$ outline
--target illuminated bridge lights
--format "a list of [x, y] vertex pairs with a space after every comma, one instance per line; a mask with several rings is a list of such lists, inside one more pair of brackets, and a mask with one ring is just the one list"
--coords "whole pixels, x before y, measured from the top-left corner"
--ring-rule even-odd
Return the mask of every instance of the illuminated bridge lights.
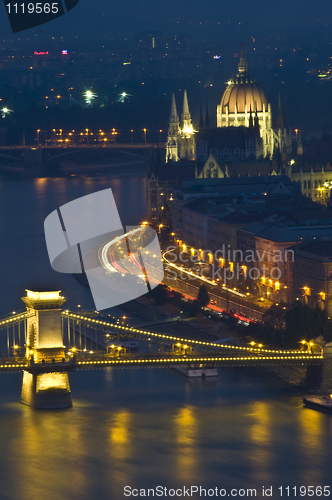
[[[194, 345], [201, 345], [219, 348], [220, 349], [232, 349], [241, 350], [247, 352], [267, 353], [286, 354], [303, 354], [303, 351], [297, 350], [271, 350], [271, 349], [236, 346], [221, 344], [210, 342], [205, 342], [191, 339], [187, 339], [161, 334], [146, 331], [138, 329], [131, 327], [118, 325], [99, 320], [94, 319], [86, 317], [66, 311], [62, 313], [65, 317], [79, 319], [89, 323], [93, 323], [98, 324], [112, 328], [118, 328], [118, 329], [134, 333], [137, 332], [138, 334], [147, 335], [151, 337], [161, 338], [165, 339], [166, 338], [173, 341], [179, 341], [185, 343], [191, 343]], [[310, 358], [313, 358], [313, 355], [310, 355]]]
[[[244, 362], [251, 364], [257, 364], [257, 362], [270, 361], [318, 360], [320, 361], [324, 358], [320, 355], [303, 355], [301, 356], [255, 356], [233, 357], [208, 356], [204, 357], [175, 357], [123, 359], [112, 359], [77, 361], [77, 366], [116, 365], [128, 365], [126, 366], [142, 364], [172, 364], [174, 365], [184, 363], [184, 364], [193, 363], [208, 363], [212, 362], [229, 364], [236, 363], [240, 364]], [[0, 370], [12, 369], [14, 368], [23, 369], [29, 366], [26, 364], [0, 364]]]
[[230, 363], [247, 361], [245, 362], [270, 361], [287, 360], [289, 361], [305, 359], [314, 359], [321, 360], [323, 356], [280, 356], [282, 357], [274, 356], [268, 356], [266, 357], [232, 357], [228, 358], [222, 357], [206, 357], [188, 358], [184, 357], [178, 358], [171, 358], [127, 359], [119, 359], [100, 361], [95, 361], [91, 360], [87, 361], [78, 361], [77, 365], [88, 365], [88, 366], [100, 364], [105, 364], [122, 365], [127, 364], [132, 365], [142, 363], [148, 363], [152, 364], [157, 363], [175, 364], [184, 363], [194, 363], [221, 362]]
[[21, 314], [12, 316], [11, 318], [0, 321], [0, 326], [6, 325], [6, 324], [15, 322], [19, 320], [22, 320], [35, 315], [35, 313], [23, 313]]
[[0, 364], [0, 369], [13, 368], [20, 368], [22, 369], [27, 367], [29, 365], [25, 364], [2, 364], [1, 366]]

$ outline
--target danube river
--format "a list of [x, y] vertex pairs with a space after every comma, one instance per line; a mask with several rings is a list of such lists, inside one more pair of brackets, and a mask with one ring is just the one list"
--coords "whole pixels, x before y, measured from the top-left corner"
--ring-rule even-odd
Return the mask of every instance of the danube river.
[[[302, 408], [302, 393], [267, 374], [254, 369], [222, 369], [214, 380], [190, 380], [170, 369], [109, 369], [77, 371], [70, 376], [74, 407], [63, 411], [36, 411], [19, 403], [21, 374], [0, 374], [0, 496], [1, 500], [116, 500], [124, 498], [124, 487], [139, 488], [179, 488], [194, 486], [223, 490], [227, 496], [237, 489], [242, 497], [249, 487], [257, 490], [257, 498], [261, 498], [262, 487], [273, 488], [272, 498], [280, 498], [279, 486], [332, 486], [332, 421], [329, 415]], [[123, 223], [132, 225], [142, 221], [145, 214], [145, 170], [138, 170], [101, 178], [0, 180], [0, 259], [2, 286], [0, 309], [1, 315], [23, 308], [20, 299], [27, 287], [60, 289], [67, 298], [68, 309], [80, 304], [86, 307], [93, 307], [89, 292], [70, 276], [53, 272], [49, 265], [43, 233], [43, 221], [50, 212], [72, 199], [105, 188], [112, 187]]]

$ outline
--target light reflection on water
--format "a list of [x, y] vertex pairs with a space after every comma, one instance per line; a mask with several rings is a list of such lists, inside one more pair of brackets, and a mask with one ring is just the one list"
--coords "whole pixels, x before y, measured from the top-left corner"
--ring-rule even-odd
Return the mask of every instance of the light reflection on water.
[[132, 421], [134, 415], [126, 410], [120, 410], [110, 415], [109, 427], [105, 430], [109, 432], [109, 452], [112, 463], [116, 464], [112, 475], [114, 483], [112, 487], [120, 492], [124, 485], [131, 483], [127, 463], [130, 459], [133, 453], [133, 441], [134, 437], [132, 431], [133, 422]]
[[144, 220], [146, 212], [146, 167], [133, 170], [127, 170], [120, 174], [112, 176], [65, 178], [23, 179], [19, 180], [9, 179], [0, 179], [0, 273], [2, 282], [6, 284], [6, 294], [2, 295], [0, 306], [0, 317], [6, 315], [10, 311], [23, 309], [23, 304], [20, 299], [27, 287], [39, 287], [61, 289], [68, 299], [67, 308], [82, 304], [89, 309], [94, 307], [90, 292], [77, 283], [75, 279], [70, 275], [54, 272], [50, 265], [47, 253], [44, 234], [44, 220], [51, 212], [64, 204], [77, 198], [103, 189], [112, 188], [123, 225], [134, 225]]
[[196, 476], [199, 457], [199, 453], [196, 444], [199, 431], [197, 418], [195, 417], [196, 408], [189, 406], [181, 408], [174, 418], [176, 449], [176, 479], [180, 482], [187, 484], [193, 483]]
[[[72, 409], [53, 412], [33, 410], [19, 403], [21, 379], [20, 374], [0, 374], [0, 500], [117, 500], [123, 498], [123, 486], [128, 485], [145, 488], [161, 485], [171, 487], [195, 484], [207, 487], [242, 488], [269, 486], [330, 485], [332, 420], [330, 416], [302, 408], [302, 393], [258, 371], [241, 369], [223, 369], [215, 380], [188, 380], [180, 373], [166, 369], [142, 369], [124, 370], [108, 368], [104, 370], [83, 370], [69, 374], [74, 404]], [[45, 287], [49, 283], [79, 303], [88, 302], [89, 293], [68, 276], [53, 272], [49, 266], [43, 234], [43, 220], [52, 210], [76, 197], [112, 186], [124, 224], [134, 224], [141, 221], [145, 212], [144, 173], [105, 179], [48, 179], [0, 182], [0, 262], [2, 282], [6, 284], [6, 294], [2, 294], [0, 309], [3, 314], [21, 307], [19, 298], [35, 276]]]
[[278, 381], [254, 370], [240, 370], [235, 378], [233, 369], [221, 370], [217, 380], [190, 384], [182, 374], [168, 369], [113, 370], [78, 371], [70, 375], [74, 408], [62, 411], [35, 411], [19, 403], [21, 377], [18, 373], [1, 375], [1, 387], [0, 480], [3, 494], [1, 498], [15, 499], [84, 500], [103, 500], [123, 498], [123, 486], [128, 485], [135, 487], [154, 487], [160, 484], [169, 487], [197, 484], [207, 487], [255, 487], [329, 484], [331, 463], [331, 416], [301, 408], [301, 392], [288, 388]]
[[249, 406], [249, 411], [252, 411], [251, 416], [252, 423], [248, 425], [249, 437], [251, 441], [251, 455], [252, 465], [256, 472], [256, 480], [263, 484], [270, 483], [273, 479], [270, 473], [271, 472], [271, 421], [272, 419], [270, 414], [271, 406], [269, 403], [262, 401], [258, 401]]
[[299, 426], [302, 438], [301, 441], [301, 445], [303, 452], [303, 474], [309, 482], [316, 479], [319, 484], [319, 478], [323, 471], [319, 467], [316, 460], [313, 462], [311, 457], [315, 456], [317, 458], [322, 459], [324, 454], [325, 442], [326, 436], [324, 426], [324, 415], [319, 412], [307, 409], [299, 413]]

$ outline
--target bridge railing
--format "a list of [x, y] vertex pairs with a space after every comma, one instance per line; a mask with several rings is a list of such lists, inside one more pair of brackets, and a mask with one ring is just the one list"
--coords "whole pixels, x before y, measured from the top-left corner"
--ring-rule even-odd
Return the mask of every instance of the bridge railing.
[[27, 336], [27, 318], [34, 316], [34, 313], [30, 313], [25, 310], [25, 311], [16, 312], [1, 319], [0, 320], [0, 357], [6, 357], [13, 358], [23, 354]]
[[322, 356], [262, 356], [264, 357], [256, 356], [218, 356], [212, 354], [203, 356], [167, 356], [163, 355], [157, 356], [129, 356], [127, 355], [113, 358], [108, 356], [92, 356], [88, 358], [76, 358], [76, 366], [80, 368], [96, 368], [110, 366], [126, 368], [135, 367], [153, 366], [158, 367], [166, 367], [180, 365], [198, 365], [205, 364], [217, 366], [258, 366], [285, 365], [322, 364]]

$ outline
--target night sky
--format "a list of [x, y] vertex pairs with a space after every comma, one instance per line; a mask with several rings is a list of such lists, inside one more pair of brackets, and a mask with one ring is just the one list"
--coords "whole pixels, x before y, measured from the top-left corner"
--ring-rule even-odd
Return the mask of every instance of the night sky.
[[[156, 99], [164, 98], [165, 102], [148, 104], [153, 97], [148, 93], [143, 99], [144, 110], [157, 106], [161, 109], [158, 124], [152, 124], [158, 128], [166, 126], [169, 107], [169, 95], [172, 90], [187, 89], [194, 119], [198, 119], [200, 101], [207, 102], [213, 110], [222, 95], [227, 80], [236, 75], [237, 61], [233, 55], [239, 52], [241, 36], [244, 40], [250, 75], [257, 79], [272, 105], [274, 112], [277, 107], [277, 97], [279, 91], [287, 106], [290, 124], [293, 128], [306, 129], [309, 137], [319, 135], [325, 126], [332, 129], [331, 116], [332, 97], [329, 81], [322, 85], [316, 75], [320, 68], [326, 70], [330, 65], [332, 54], [332, 0], [315, 1], [309, 0], [280, 0], [276, 2], [265, 0], [237, 0], [230, 2], [215, 0], [164, 0], [80, 0], [76, 8], [59, 18], [36, 28], [12, 34], [4, 5], [8, 0], [0, 3], [0, 27], [5, 51], [10, 48], [19, 52], [67, 49], [71, 52], [83, 51], [97, 54], [114, 46], [119, 50], [137, 46], [135, 40], [141, 30], [161, 31], [165, 37], [185, 35], [203, 47], [205, 42], [224, 58], [220, 74], [214, 77], [212, 88], [206, 87], [203, 92], [194, 78], [188, 78], [181, 81], [176, 73], [171, 74], [172, 83], [160, 82], [160, 89], [154, 81], [152, 90]], [[266, 51], [268, 45], [277, 44], [280, 40], [280, 58], [284, 53], [289, 63], [284, 67], [276, 70], [274, 65], [279, 56], [279, 52]], [[309, 76], [306, 65], [307, 57], [316, 73]], [[254, 38], [257, 45], [257, 53], [252, 50]], [[133, 110], [137, 110], [137, 103], [133, 99]], [[296, 49], [296, 58], [291, 57], [292, 51]]]
[[[153, 30], [162, 30], [167, 33], [181, 29], [190, 29], [190, 24], [194, 28], [201, 22], [206, 24], [209, 29], [219, 24], [224, 25], [230, 23], [233, 27], [233, 33], [240, 32], [239, 22], [244, 33], [248, 30], [254, 30], [257, 35], [268, 30], [279, 31], [287, 36], [293, 33], [305, 32], [307, 27], [316, 23], [325, 25], [332, 20], [332, 3], [328, 0], [323, 0], [316, 2], [309, 0], [281, 0], [274, 2], [263, 0], [250, 1], [246, 0], [239, 0], [231, 2], [212, 0], [201, 1], [197, 0], [140, 0], [111, 1], [107, 0], [80, 0], [79, 4], [70, 12], [61, 18], [36, 28], [36, 32], [42, 34], [48, 33], [57, 36], [67, 36], [73, 33], [83, 35], [87, 39], [101, 33], [112, 34], [116, 37], [133, 33], [146, 29]], [[0, 28], [3, 33], [8, 33], [10, 29], [3, 4], [1, 10]], [[13, 35], [19, 38], [19, 34]]]

